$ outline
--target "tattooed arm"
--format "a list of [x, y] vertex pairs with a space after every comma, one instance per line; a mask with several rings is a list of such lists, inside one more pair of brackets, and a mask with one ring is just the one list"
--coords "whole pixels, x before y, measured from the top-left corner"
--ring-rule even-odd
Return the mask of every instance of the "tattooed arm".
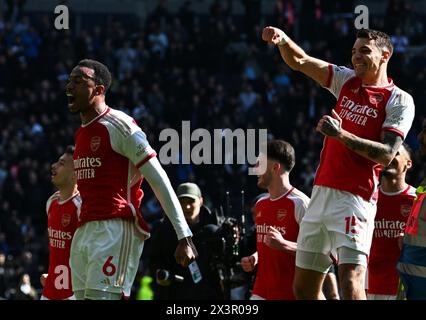
[[381, 142], [372, 141], [367, 139], [360, 138], [348, 132], [343, 130], [336, 138], [344, 144], [350, 149], [360, 155], [373, 161], [381, 164], [384, 166], [388, 166], [394, 158], [399, 148], [403, 141], [401, 136], [391, 131], [383, 131], [381, 137]]
[[399, 135], [391, 131], [383, 131], [381, 137], [381, 142], [379, 142], [361, 138], [345, 130], [341, 126], [342, 121], [341, 119], [334, 110], [332, 110], [334, 118], [327, 115], [322, 118], [318, 123], [316, 130], [327, 136], [338, 140], [351, 150], [368, 159], [386, 166], [393, 160], [399, 148], [403, 141], [403, 138]]

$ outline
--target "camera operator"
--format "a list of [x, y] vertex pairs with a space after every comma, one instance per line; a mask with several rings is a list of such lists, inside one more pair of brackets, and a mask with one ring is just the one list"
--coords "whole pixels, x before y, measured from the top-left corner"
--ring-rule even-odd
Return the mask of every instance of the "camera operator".
[[150, 269], [154, 274], [157, 279], [154, 289], [155, 292], [154, 299], [164, 300], [168, 299], [185, 300], [200, 300], [223, 299], [223, 291], [221, 287], [219, 276], [216, 270], [212, 267], [210, 250], [208, 250], [206, 239], [212, 235], [218, 229], [216, 216], [204, 205], [202, 195], [199, 187], [193, 183], [183, 183], [177, 187], [176, 193], [182, 207], [185, 218], [193, 234], [193, 242], [197, 247], [199, 254], [198, 259], [185, 268], [177, 264], [173, 257], [177, 241], [171, 224], [167, 217], [160, 224], [152, 240], [152, 255], [150, 258]]

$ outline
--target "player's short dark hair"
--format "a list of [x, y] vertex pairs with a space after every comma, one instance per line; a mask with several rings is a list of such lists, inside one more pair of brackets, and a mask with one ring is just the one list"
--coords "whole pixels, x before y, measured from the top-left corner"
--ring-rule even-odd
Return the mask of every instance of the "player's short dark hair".
[[112, 81], [112, 77], [110, 72], [107, 66], [98, 61], [89, 59], [85, 59], [80, 61], [77, 65], [78, 66], [82, 67], [86, 67], [94, 70], [94, 80], [97, 85], [103, 85], [105, 88], [105, 93], [106, 93], [110, 86]]
[[379, 31], [371, 29], [361, 29], [356, 33], [356, 38], [361, 38], [370, 39], [374, 40], [377, 47], [381, 50], [382, 50], [386, 48], [389, 50], [391, 55], [392, 55], [393, 51], [393, 46], [390, 37], [386, 33]]
[[73, 156], [75, 149], [76, 148], [72, 145], [68, 145], [65, 150], [65, 154], [67, 154]]
[[290, 172], [293, 168], [295, 164], [295, 151], [291, 144], [283, 140], [272, 140], [267, 142], [267, 158], [270, 160], [276, 161], [283, 165], [285, 169], [285, 171]]

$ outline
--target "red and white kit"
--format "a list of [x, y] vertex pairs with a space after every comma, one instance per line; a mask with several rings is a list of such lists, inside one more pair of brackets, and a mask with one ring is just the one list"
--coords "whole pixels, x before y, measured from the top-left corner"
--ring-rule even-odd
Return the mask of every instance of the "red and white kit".
[[[348, 68], [329, 65], [330, 79], [327, 89], [337, 98], [335, 109], [342, 119], [342, 128], [359, 137], [374, 141], [380, 141], [380, 136], [383, 130], [393, 131], [405, 139], [413, 121], [415, 109], [413, 99], [409, 94], [394, 85], [392, 79], [388, 79], [390, 84], [386, 86], [366, 86], [361, 84], [361, 79], [355, 76], [355, 72]], [[323, 149], [321, 153], [320, 164], [315, 178], [314, 185], [324, 186], [358, 195], [368, 201], [373, 198], [377, 189], [380, 165], [352, 151], [339, 141], [325, 136]]]
[[[378, 178], [381, 167], [380, 165], [352, 151], [341, 142], [333, 138], [325, 137], [322, 151], [320, 157], [320, 164], [316, 173], [310, 205], [300, 227], [300, 232], [298, 242], [298, 250], [309, 252], [335, 255], [338, 248], [346, 247], [368, 255], [370, 248], [376, 209]], [[388, 79], [390, 84], [386, 86], [367, 86], [362, 84], [362, 80], [355, 76], [354, 70], [329, 64], [329, 80], [326, 87], [337, 99], [335, 110], [342, 119], [342, 128], [351, 133], [361, 138], [380, 142], [382, 131], [391, 131], [405, 138], [411, 126], [414, 116], [414, 104], [413, 99], [410, 95], [394, 85], [392, 80]], [[326, 272], [326, 268], [315, 268], [306, 265], [297, 259], [297, 266], [305, 268], [312, 268], [320, 272]], [[338, 263], [346, 263], [342, 259]]]
[[405, 189], [396, 193], [385, 193], [380, 188], [377, 208], [377, 212], [375, 220], [375, 227], [368, 265], [368, 293], [378, 295], [387, 295], [396, 296], [398, 287], [399, 277], [396, 267], [400, 254], [400, 249], [398, 243], [399, 234], [405, 230], [406, 222], [416, 195], [415, 187], [409, 186]]
[[[161, 178], [166, 175], [158, 162], [153, 159], [156, 155], [155, 151], [150, 147], [145, 134], [131, 117], [120, 111], [105, 106], [105, 111], [88, 123], [81, 126], [75, 134], [74, 166], [79, 190], [83, 200], [79, 226], [74, 238], [71, 250], [72, 277], [74, 290], [79, 296], [82, 291], [90, 295], [89, 290], [104, 291], [114, 294], [130, 295], [130, 291], [137, 272], [145, 240], [150, 236], [148, 227], [139, 211], [143, 193], [140, 187], [143, 179], [142, 172]], [[179, 240], [192, 234], [182, 214], [175, 216], [169, 214], [169, 218], [174, 226]], [[165, 192], [159, 182], [153, 181], [150, 187], [160, 195]], [[164, 188], [173, 188], [164, 182]]]
[[156, 155], [155, 151], [151, 148], [144, 133], [130, 116], [106, 106], [104, 112], [90, 122], [81, 126], [75, 134], [74, 169], [76, 174], [78, 187], [83, 201], [81, 211], [79, 227], [76, 233], [71, 252], [72, 281], [75, 292], [89, 289], [121, 294], [129, 297], [131, 287], [136, 274], [145, 239], [149, 237], [149, 229], [142, 216], [139, 209], [143, 194], [140, 188], [143, 178], [140, 172], [139, 168]]
[[119, 218], [134, 221], [138, 229], [145, 237], [149, 236], [148, 227], [138, 210], [144, 193], [140, 188], [143, 178], [138, 169], [151, 158], [156, 156], [155, 151], [150, 147], [145, 134], [136, 124], [132, 118], [119, 111], [106, 107], [105, 111], [89, 123], [81, 126], [75, 134], [74, 166], [79, 190], [84, 201], [82, 205], [80, 222], [80, 226], [89, 221], [104, 220]]
[[78, 218], [81, 206], [81, 199], [79, 193], [75, 194], [70, 198], [61, 202], [59, 200], [59, 192], [55, 192], [47, 201], [46, 208], [48, 219], [49, 253], [49, 263], [48, 276], [42, 293], [43, 297], [52, 300], [60, 300], [67, 299], [73, 296], [71, 277], [71, 272], [69, 263], [71, 243], [78, 224]]
[[296, 242], [299, 229], [299, 223], [304, 214], [309, 202], [309, 198], [300, 191], [293, 187], [290, 191], [278, 198], [272, 199], [268, 196], [260, 199], [256, 204], [256, 228], [258, 260], [256, 278], [252, 294], [268, 300], [295, 300], [292, 289], [295, 270], [295, 256], [288, 253], [270, 248], [264, 242], [264, 238], [270, 227], [273, 227], [281, 232], [286, 240]]

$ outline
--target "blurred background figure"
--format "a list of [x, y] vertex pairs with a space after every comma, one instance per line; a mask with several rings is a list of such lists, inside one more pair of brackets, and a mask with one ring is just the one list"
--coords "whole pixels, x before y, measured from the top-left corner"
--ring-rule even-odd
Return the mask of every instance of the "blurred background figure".
[[214, 244], [215, 240], [215, 234], [219, 228], [216, 216], [203, 203], [203, 198], [200, 188], [195, 183], [183, 183], [178, 186], [176, 193], [183, 210], [185, 218], [193, 234], [193, 241], [197, 249], [199, 254], [198, 258], [187, 267], [183, 267], [177, 264], [174, 258], [174, 251], [176, 247], [176, 239], [173, 228], [167, 217], [163, 221], [153, 233], [153, 237], [151, 247], [153, 248], [150, 254], [150, 268], [152, 276], [156, 278], [155, 295], [155, 299], [168, 300], [212, 300], [223, 299], [224, 295], [220, 277], [213, 258], [213, 253], [211, 248]]
[[35, 288], [32, 286], [30, 276], [27, 274], [23, 274], [16, 290], [14, 297], [15, 300], [36, 300], [40, 297], [39, 296]]

